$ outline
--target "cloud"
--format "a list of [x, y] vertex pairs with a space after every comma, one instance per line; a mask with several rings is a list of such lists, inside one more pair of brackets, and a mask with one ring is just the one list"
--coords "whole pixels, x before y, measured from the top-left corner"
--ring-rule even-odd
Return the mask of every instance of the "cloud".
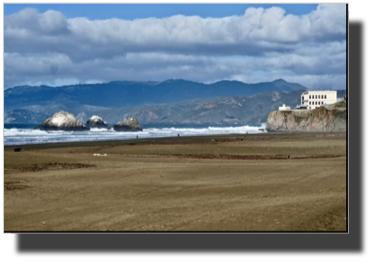
[[63, 34], [68, 33], [68, 21], [61, 12], [50, 10], [42, 14], [38, 14], [36, 9], [26, 8], [18, 13], [10, 15], [5, 17], [5, 29], [9, 35], [13, 35], [16, 37], [22, 38], [22, 36], [37, 35], [46, 35], [55, 36]]
[[[301, 16], [286, 14], [282, 8], [274, 7], [268, 9], [258, 8], [248, 8], [243, 16], [233, 16], [222, 18], [206, 18], [178, 15], [162, 19], [150, 18], [131, 20], [112, 19], [104, 20], [89, 20], [85, 18], [66, 19], [61, 12], [51, 10], [41, 14], [34, 9], [26, 9], [4, 18], [5, 86], [10, 87], [27, 83], [54, 83], [55, 79], [73, 79], [80, 82], [92, 80], [100, 81], [123, 80], [164, 80], [173, 77], [205, 82], [211, 82], [221, 79], [244, 79], [248, 82], [258, 82], [254, 72], [259, 70], [267, 82], [272, 72], [283, 72], [282, 77], [296, 75], [326, 77], [325, 86], [332, 82], [328, 75], [345, 75], [346, 45], [346, 23], [345, 4], [323, 4], [309, 14]], [[311, 82], [311, 78], [305, 77], [308, 83], [300, 83], [306, 85]], [[344, 80], [340, 85], [346, 85]]]

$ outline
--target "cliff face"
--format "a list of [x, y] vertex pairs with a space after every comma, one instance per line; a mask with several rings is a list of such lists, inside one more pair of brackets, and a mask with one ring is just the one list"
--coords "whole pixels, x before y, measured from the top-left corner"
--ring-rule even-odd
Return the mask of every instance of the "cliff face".
[[286, 132], [331, 131], [346, 131], [346, 120], [347, 116], [346, 112], [346, 108], [337, 108], [327, 109], [322, 106], [313, 110], [294, 111], [296, 110], [288, 111], [274, 111], [269, 114], [265, 129], [269, 132]]

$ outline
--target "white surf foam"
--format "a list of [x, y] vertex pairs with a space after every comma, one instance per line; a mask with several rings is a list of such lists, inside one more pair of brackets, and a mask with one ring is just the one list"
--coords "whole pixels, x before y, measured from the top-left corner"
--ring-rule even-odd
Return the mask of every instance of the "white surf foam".
[[160, 128], [147, 128], [140, 132], [118, 132], [113, 130], [101, 129], [92, 129], [89, 131], [46, 131], [30, 129], [21, 129], [13, 128], [4, 130], [4, 145], [11, 145], [32, 144], [47, 143], [70, 142], [85, 141], [108, 140], [136, 139], [137, 134], [139, 139], [144, 138], [168, 137], [185, 136], [218, 135], [216, 134], [230, 134], [261, 133], [260, 129], [265, 129], [265, 123], [260, 127], [249, 126], [227, 127], [188, 128], [178, 128], [174, 127]]

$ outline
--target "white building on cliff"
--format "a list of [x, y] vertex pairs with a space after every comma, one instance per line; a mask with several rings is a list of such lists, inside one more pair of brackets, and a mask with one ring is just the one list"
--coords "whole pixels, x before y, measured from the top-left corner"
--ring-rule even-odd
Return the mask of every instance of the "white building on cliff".
[[333, 104], [337, 102], [337, 91], [333, 90], [320, 91], [316, 91], [306, 90], [305, 92], [301, 94], [301, 105], [297, 105], [297, 109], [314, 109], [318, 107], [330, 104]]
[[283, 104], [283, 105], [279, 107], [279, 111], [288, 111], [292, 109], [288, 106], [285, 105], [287, 104]]

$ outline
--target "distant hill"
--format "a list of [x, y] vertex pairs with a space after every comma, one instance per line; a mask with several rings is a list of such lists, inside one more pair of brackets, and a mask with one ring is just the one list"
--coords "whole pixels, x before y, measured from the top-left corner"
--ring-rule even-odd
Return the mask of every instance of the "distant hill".
[[180, 79], [176, 80], [172, 79], [161, 82], [152, 82], [114, 81], [109, 83], [99, 84], [74, 85], [58, 87], [41, 86], [37, 87], [27, 86], [21, 86], [8, 89], [4, 91], [4, 105], [5, 111], [11, 111], [17, 109], [26, 109], [35, 112], [50, 112], [62, 110], [61, 108], [70, 108], [77, 111], [84, 105], [93, 106], [101, 108], [118, 108], [144, 105], [161, 104], [165, 104], [190, 100], [216, 97], [249, 96], [259, 93], [274, 91], [278, 92], [299, 90], [306, 89], [302, 85], [294, 83], [289, 83], [282, 79], [279, 79], [272, 82], [268, 82], [253, 84], [248, 84], [237, 81], [221, 81], [211, 84], [204, 84]]
[[[119, 108], [109, 108], [84, 105], [64, 109], [75, 114], [77, 119], [83, 123], [89, 118], [94, 115], [100, 116], [109, 124], [115, 124], [123, 120], [127, 120], [134, 115], [141, 124], [159, 123], [166, 124], [173, 124], [200, 123], [211, 124], [215, 123], [222, 124], [260, 124], [266, 122], [269, 113], [274, 110], [278, 110], [278, 107], [284, 103], [293, 108], [300, 103], [300, 96], [304, 90], [298, 90], [290, 92], [278, 92], [274, 91], [256, 94], [248, 96], [218, 97], [188, 100], [174, 103], [134, 106]], [[19, 109], [6, 113], [5, 118], [5, 123], [41, 123], [46, 119], [53, 115], [52, 109], [47, 109], [43, 115], [41, 111], [37, 111], [34, 105], [27, 110]], [[63, 108], [59, 104], [56, 108]]]
[[33, 111], [22, 109], [14, 109], [16, 110], [9, 111], [4, 113], [4, 123], [8, 123], [11, 124], [15, 123], [20, 124], [40, 124], [44, 121], [49, 117], [49, 113], [43, 112]]
[[[264, 93], [260, 93], [250, 96], [237, 96], [190, 100], [176, 103], [146, 106], [138, 106], [131, 108], [122, 108], [110, 110], [105, 110], [97, 112], [107, 121], [113, 121], [117, 118], [128, 119], [133, 116], [137, 118], [139, 122], [144, 124], [151, 123], [162, 123], [166, 124], [181, 123], [196, 123], [209, 124], [213, 123], [224, 124], [258, 124], [265, 123], [270, 112], [277, 109], [283, 104], [295, 108], [297, 104], [300, 104], [300, 96], [304, 90], [299, 90], [290, 92], [277, 92], [273, 91]], [[84, 112], [86, 117], [90, 116], [90, 113]]]

